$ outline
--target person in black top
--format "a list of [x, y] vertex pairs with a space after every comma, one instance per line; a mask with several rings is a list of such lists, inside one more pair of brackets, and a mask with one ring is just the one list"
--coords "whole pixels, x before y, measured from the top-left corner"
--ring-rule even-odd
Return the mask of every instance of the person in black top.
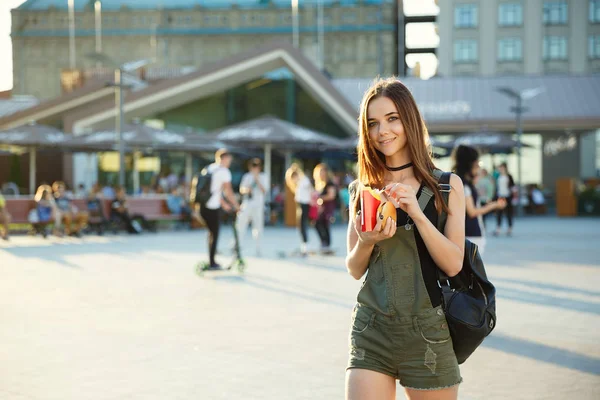
[[319, 208], [319, 213], [315, 225], [321, 241], [321, 252], [324, 254], [332, 254], [331, 243], [330, 222], [335, 213], [337, 193], [337, 189], [329, 177], [328, 168], [326, 164], [322, 163], [316, 166], [313, 172], [313, 177], [315, 181], [315, 188], [319, 193], [319, 197], [317, 201]]
[[502, 199], [490, 202], [481, 207], [478, 198], [478, 192], [475, 185], [480, 173], [479, 154], [476, 149], [465, 145], [460, 145], [453, 151], [454, 169], [454, 173], [460, 177], [464, 186], [466, 211], [465, 224], [465, 237], [478, 246], [480, 254], [484, 254], [486, 241], [485, 236], [485, 231], [482, 220], [482, 216], [496, 210], [500, 210], [506, 207], [506, 201]]
[[138, 234], [142, 232], [142, 228], [138, 223], [134, 222], [128, 211], [125, 189], [119, 186], [116, 193], [116, 197], [111, 203], [111, 219], [115, 219], [122, 222], [126, 229], [128, 233], [133, 234]]

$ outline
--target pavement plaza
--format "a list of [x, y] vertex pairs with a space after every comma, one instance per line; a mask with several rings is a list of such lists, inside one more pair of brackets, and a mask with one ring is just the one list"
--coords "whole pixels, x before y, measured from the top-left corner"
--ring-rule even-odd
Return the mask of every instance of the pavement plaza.
[[[17, 236], [0, 244], [0, 400], [187, 399], [343, 399], [349, 316], [361, 283], [352, 279], [344, 269], [345, 226], [338, 225], [332, 230], [337, 256], [278, 259], [277, 252], [298, 247], [298, 233], [291, 228], [267, 227], [262, 258], [249, 256], [246, 274], [218, 273], [200, 279], [193, 272], [194, 263], [206, 257], [206, 232], [161, 232], [157, 234], [86, 236], [82, 239]], [[547, 217], [517, 220], [514, 237], [489, 238], [485, 259], [488, 273], [498, 289], [498, 327], [464, 366], [459, 399], [600, 399], [600, 245], [600, 219], [560, 219]], [[227, 254], [232, 230], [224, 226], [220, 250]], [[311, 231], [311, 245], [317, 247], [317, 234]]]

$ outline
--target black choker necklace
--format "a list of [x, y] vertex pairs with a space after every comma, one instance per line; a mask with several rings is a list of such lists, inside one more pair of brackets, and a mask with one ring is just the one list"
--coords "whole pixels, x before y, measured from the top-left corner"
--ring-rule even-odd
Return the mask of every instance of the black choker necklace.
[[413, 163], [411, 162], [404, 165], [397, 167], [390, 167], [386, 165], [385, 166], [387, 170], [392, 171], [400, 171], [409, 168], [413, 166]]

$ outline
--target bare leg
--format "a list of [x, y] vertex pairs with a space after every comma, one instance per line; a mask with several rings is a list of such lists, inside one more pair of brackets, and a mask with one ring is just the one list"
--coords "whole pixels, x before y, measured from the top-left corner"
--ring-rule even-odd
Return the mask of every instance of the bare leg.
[[82, 228], [86, 226], [88, 222], [89, 218], [89, 214], [86, 212], [78, 212], [76, 215], [76, 232], [80, 232]]
[[64, 230], [66, 235], [70, 235], [72, 231], [71, 229], [72, 227], [71, 225], [73, 221], [73, 215], [69, 212], [64, 212], [62, 220], [64, 224]]
[[405, 389], [406, 396], [408, 400], [457, 400], [458, 394], [459, 384], [449, 388], [438, 390], [423, 390]]
[[394, 400], [396, 397], [396, 381], [393, 377], [377, 372], [369, 370], [352, 368], [346, 371], [346, 400]]
[[11, 221], [11, 217], [9, 213], [4, 208], [0, 213], [0, 222], [2, 222], [4, 229], [2, 233], [2, 239], [7, 240], [8, 240], [9, 234], [9, 225]]

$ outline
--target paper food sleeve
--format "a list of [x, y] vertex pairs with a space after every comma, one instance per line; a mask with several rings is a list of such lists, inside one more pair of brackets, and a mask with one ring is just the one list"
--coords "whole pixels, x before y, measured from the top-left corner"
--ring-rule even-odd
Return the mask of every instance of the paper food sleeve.
[[361, 189], [360, 203], [361, 211], [361, 232], [369, 232], [373, 230], [377, 223], [377, 210], [381, 202], [381, 198], [379, 194], [375, 191], [369, 187]]

